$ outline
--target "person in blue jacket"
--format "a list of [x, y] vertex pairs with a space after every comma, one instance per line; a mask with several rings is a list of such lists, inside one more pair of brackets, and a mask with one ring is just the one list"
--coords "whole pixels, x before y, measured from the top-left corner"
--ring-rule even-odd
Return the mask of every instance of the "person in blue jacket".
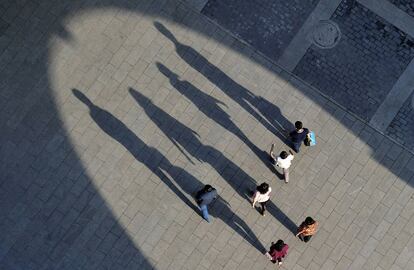
[[205, 185], [201, 190], [197, 192], [196, 197], [197, 204], [198, 204], [201, 210], [203, 218], [208, 222], [210, 222], [210, 220], [208, 210], [208, 205], [217, 199], [217, 192], [215, 188], [214, 188], [210, 185]]
[[295, 124], [295, 130], [289, 133], [289, 136], [291, 141], [291, 145], [293, 149], [296, 153], [300, 153], [299, 152], [301, 145], [305, 140], [309, 132], [309, 130], [308, 129], [303, 127], [303, 123], [299, 121], [296, 121]]

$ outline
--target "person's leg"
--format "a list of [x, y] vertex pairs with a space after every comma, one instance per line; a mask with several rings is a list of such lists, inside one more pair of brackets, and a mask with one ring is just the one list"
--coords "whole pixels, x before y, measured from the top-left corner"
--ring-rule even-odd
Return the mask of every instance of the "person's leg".
[[260, 202], [260, 203], [262, 210], [261, 208], [261, 213], [264, 217], [265, 215], [266, 205], [267, 201], [265, 202]]
[[308, 242], [311, 238], [313, 236], [310, 235], [308, 236], [304, 236], [303, 239], [304, 242]]
[[278, 265], [281, 265], [282, 263], [282, 258], [280, 257], [281, 258], [277, 258]]
[[299, 153], [300, 148], [301, 144], [301, 143], [292, 142], [292, 146], [293, 150], [297, 153]]
[[208, 210], [207, 205], [201, 205], [200, 208], [201, 209], [203, 218], [208, 222], [210, 222]]
[[285, 183], [288, 183], [289, 181], [289, 169], [287, 168], [288, 169], [283, 169], [284, 179], [285, 177]]

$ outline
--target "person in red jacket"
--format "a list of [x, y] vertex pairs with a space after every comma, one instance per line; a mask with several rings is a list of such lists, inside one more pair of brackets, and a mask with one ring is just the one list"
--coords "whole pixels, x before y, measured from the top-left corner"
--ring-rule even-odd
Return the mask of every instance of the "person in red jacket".
[[289, 247], [288, 245], [284, 243], [284, 241], [279, 239], [276, 243], [273, 243], [273, 241], [269, 251], [266, 254], [266, 255], [271, 261], [271, 262], [275, 264], [277, 261], [278, 263], [278, 265], [282, 265], [282, 258], [284, 258], [287, 254], [288, 249]]

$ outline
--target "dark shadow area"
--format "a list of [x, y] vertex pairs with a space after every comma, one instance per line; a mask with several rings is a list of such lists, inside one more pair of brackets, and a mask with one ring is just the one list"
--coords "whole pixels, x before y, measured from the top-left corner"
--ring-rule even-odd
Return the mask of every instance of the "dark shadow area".
[[[137, 160], [142, 163], [155, 174], [189, 207], [200, 214], [199, 209], [196, 204], [189, 200], [175, 185], [165, 173], [167, 173], [180, 187], [184, 192], [191, 196], [205, 185], [192, 175], [182, 168], [174, 165], [163, 155], [155, 148], [147, 145], [141, 140], [123, 123], [107, 111], [93, 104], [81, 91], [74, 89], [73, 94], [89, 108], [91, 117], [103, 131], [115, 140], [122, 144]], [[212, 215], [223, 220], [228, 226], [234, 230], [249, 242], [254, 247], [260, 252], [264, 252], [265, 248], [259, 241], [253, 232], [242, 219], [235, 214], [224, 200], [221, 198], [215, 202], [221, 210], [219, 214], [212, 211]], [[176, 125], [173, 120], [169, 125]]]
[[[158, 22], [154, 22], [155, 27], [167, 38], [174, 44], [177, 54], [189, 65], [202, 74], [228, 96], [236, 102], [245, 110], [249, 113], [258, 121], [271, 132], [277, 136], [280, 140], [288, 145], [287, 132], [293, 129], [293, 124], [284, 117], [279, 108], [262, 97], [261, 96], [257, 96], [247, 89], [236, 82], [226, 74], [210, 62], [203, 56], [191, 47], [179, 42], [171, 32], [162, 24]], [[175, 76], [170, 72], [164, 73], [165, 69], [161, 69], [159, 65], [159, 69], [168, 77], [170, 75]], [[175, 78], [169, 78], [172, 80], [175, 82]]]
[[[219, 151], [209, 145], [205, 145], [195, 136], [193, 131], [152, 103], [152, 101], [137, 91], [131, 88], [129, 91], [134, 98], [154, 122], [170, 140], [175, 142], [180, 145], [191, 155], [200, 161], [210, 164], [232, 187], [242, 198], [245, 198], [245, 190], [256, 186], [256, 181], [249, 176], [244, 170], [240, 168], [233, 162], [226, 157]], [[272, 203], [270, 212], [281, 224], [289, 226], [286, 228], [290, 229], [292, 224], [296, 224], [288, 218], [277, 206]], [[173, 123], [169, 129], [159, 123]]]
[[[199, 210], [169, 179], [164, 173], [163, 171], [169, 172], [169, 173], [173, 178], [180, 177], [183, 179], [190, 179], [184, 170], [178, 167], [173, 166], [157, 149], [148, 146], [137, 137], [128, 127], [106, 110], [102, 109], [94, 104], [80, 91], [76, 89], [73, 89], [73, 94], [89, 108], [90, 116], [103, 131], [115, 140], [122, 144], [136, 159], [138, 161], [142, 163], [161, 179], [186, 205], [195, 211]], [[199, 188], [201, 188], [201, 184], [196, 186], [191, 186], [193, 192]], [[193, 181], [187, 181], [191, 184], [197, 184]]]
[[[224, 103], [205, 93], [186, 80], [180, 80], [179, 76], [162, 64], [157, 62], [156, 64], [161, 73], [165, 75], [169, 80], [171, 85], [179, 92], [190, 100], [202, 113], [225, 129], [232, 133], [248, 146], [253, 153], [274, 173], [279, 177], [277, 170], [269, 162], [269, 154], [257, 147], [238, 127], [230, 118], [230, 116], [219, 105], [226, 106]], [[172, 142], [182, 151], [180, 146], [174, 141]], [[217, 141], [221, 138], [212, 138], [212, 141]], [[218, 132], [216, 134], [220, 135]]]
[[270, 200], [267, 204], [267, 211], [275, 218], [287, 229], [293, 234], [296, 234], [297, 230], [297, 226], [295, 222], [294, 222], [282, 211], [281, 211], [279, 207], [278, 207]]

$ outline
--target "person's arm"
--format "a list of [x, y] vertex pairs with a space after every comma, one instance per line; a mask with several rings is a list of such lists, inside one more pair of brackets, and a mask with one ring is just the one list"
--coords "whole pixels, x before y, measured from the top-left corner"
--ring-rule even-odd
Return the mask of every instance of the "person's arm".
[[271, 147], [269, 154], [272, 158], [276, 160], [276, 158], [273, 152], [275, 145], [276, 144], [272, 144]]
[[257, 201], [258, 195], [258, 191], [256, 191], [253, 196], [252, 201], [252, 207], [254, 208]]
[[306, 230], [306, 226], [301, 225], [299, 228], [299, 231], [296, 235], [296, 237], [305, 232]]
[[218, 196], [217, 190], [215, 189], [211, 192], [213, 192], [213, 200], [216, 200]]
[[306, 231], [304, 230], [299, 231], [296, 235], [296, 237], [297, 237], [304, 232]]

